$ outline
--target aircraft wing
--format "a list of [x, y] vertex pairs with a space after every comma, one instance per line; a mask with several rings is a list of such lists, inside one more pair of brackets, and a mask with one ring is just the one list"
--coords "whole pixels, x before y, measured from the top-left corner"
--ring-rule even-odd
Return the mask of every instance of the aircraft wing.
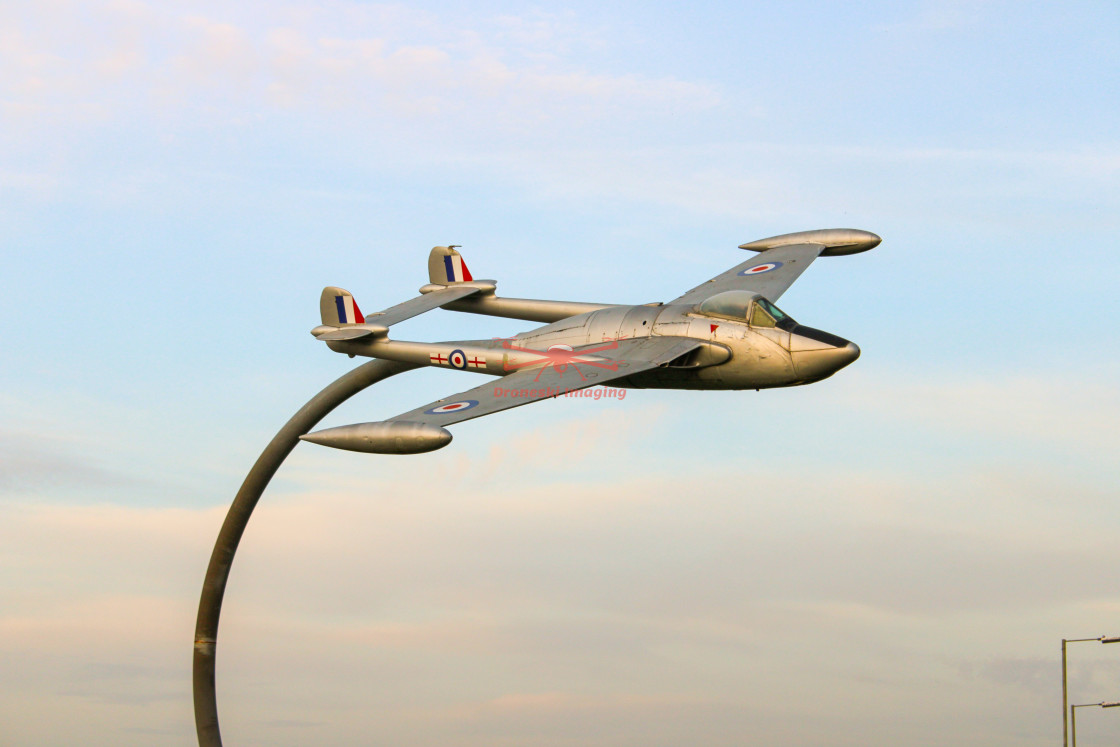
[[759, 293], [771, 301], [776, 301], [826, 248], [825, 244], [813, 243], [801, 243], [769, 249], [680, 296], [669, 303], [674, 304], [698, 303], [719, 293], [731, 290], [742, 290]]
[[386, 422], [400, 421], [445, 426], [516, 407], [622, 378], [663, 365], [704, 344], [701, 340], [681, 337], [661, 336], [620, 340], [582, 346], [572, 351], [541, 351], [541, 366], [521, 369], [471, 389], [446, 397], [390, 419]]

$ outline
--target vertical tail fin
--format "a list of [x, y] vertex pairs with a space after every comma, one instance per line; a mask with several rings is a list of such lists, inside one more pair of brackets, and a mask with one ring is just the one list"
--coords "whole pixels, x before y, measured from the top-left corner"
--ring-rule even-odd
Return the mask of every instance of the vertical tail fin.
[[342, 288], [332, 287], [325, 287], [321, 293], [320, 306], [322, 325], [341, 326], [351, 324], [363, 324], [365, 320], [352, 294]]
[[434, 284], [446, 285], [474, 280], [464, 261], [461, 254], [456, 251], [457, 245], [434, 247], [430, 254], [428, 264], [430, 282]]

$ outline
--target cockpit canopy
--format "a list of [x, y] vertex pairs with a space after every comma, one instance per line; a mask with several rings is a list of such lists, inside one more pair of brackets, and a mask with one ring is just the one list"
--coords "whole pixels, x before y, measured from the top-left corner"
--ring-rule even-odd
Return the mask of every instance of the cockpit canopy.
[[761, 295], [749, 291], [739, 290], [730, 290], [713, 296], [700, 303], [695, 309], [696, 313], [704, 315], [732, 319], [745, 322], [755, 327], [777, 327], [789, 329], [797, 325], [794, 320]]

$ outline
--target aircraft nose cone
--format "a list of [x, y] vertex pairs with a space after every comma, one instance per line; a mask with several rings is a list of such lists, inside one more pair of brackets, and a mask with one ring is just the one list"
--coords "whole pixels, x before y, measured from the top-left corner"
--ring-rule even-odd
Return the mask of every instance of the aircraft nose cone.
[[849, 341], [846, 346], [838, 349], [835, 354], [837, 360], [839, 364], [837, 370], [850, 364], [859, 358], [861, 352], [859, 347], [854, 343]]
[[835, 344], [826, 346], [822, 345], [810, 346], [814, 349], [794, 350], [792, 354], [794, 364], [798, 374], [806, 381], [816, 381], [830, 376], [856, 360], [860, 354], [860, 349], [856, 344], [836, 337]]

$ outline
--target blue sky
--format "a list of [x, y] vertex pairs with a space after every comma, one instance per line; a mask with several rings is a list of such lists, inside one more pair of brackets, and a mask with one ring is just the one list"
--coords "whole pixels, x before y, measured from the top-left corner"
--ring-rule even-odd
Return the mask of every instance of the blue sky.
[[[0, 7], [0, 233], [3, 328], [0, 383], [0, 745], [192, 743], [189, 656], [198, 591], [217, 527], [244, 473], [277, 428], [314, 392], [355, 364], [310, 338], [322, 285], [347, 286], [367, 312], [409, 298], [423, 282], [431, 245], [460, 243], [473, 271], [512, 296], [637, 303], [667, 299], [742, 260], [737, 244], [782, 232], [839, 226], [875, 230], [885, 241], [872, 253], [820, 261], [780, 301], [797, 320], [854, 339], [864, 351], [858, 363], [816, 386], [757, 393], [631, 392], [625, 400], [556, 401], [457, 426], [452, 446], [428, 456], [396, 459], [298, 448], [264, 498], [238, 555], [221, 627], [219, 700], [226, 743], [647, 745], [1052, 744], [1059, 728], [1058, 640], [1120, 632], [1120, 606], [1106, 573], [1117, 564], [1118, 277], [1120, 12], [1114, 4], [918, 3], [580, 4], [59, 2]], [[448, 371], [421, 371], [387, 382], [345, 404], [327, 424], [381, 419], [473, 384]], [[1075, 700], [1120, 699], [1120, 651], [1085, 643], [1071, 652]], [[509, 335], [530, 325], [438, 311], [397, 327], [400, 338], [430, 340]], [[1079, 713], [1081, 745], [1114, 743], [1120, 730], [1114, 711]]]

